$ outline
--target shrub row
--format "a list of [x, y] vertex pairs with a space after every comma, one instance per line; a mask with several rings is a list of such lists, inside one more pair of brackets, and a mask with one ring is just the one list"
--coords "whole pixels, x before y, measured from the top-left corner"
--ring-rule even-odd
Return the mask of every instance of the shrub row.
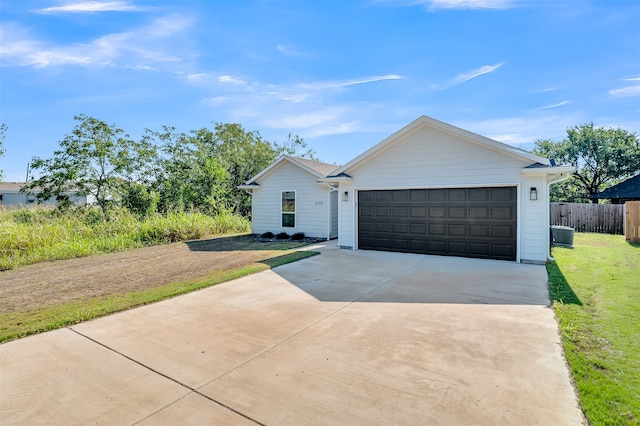
[[305, 234], [301, 232], [291, 235], [291, 236], [285, 232], [281, 232], [276, 235], [271, 232], [266, 232], [260, 235], [261, 238], [270, 239], [276, 238], [278, 240], [284, 240], [301, 241], [305, 239]]

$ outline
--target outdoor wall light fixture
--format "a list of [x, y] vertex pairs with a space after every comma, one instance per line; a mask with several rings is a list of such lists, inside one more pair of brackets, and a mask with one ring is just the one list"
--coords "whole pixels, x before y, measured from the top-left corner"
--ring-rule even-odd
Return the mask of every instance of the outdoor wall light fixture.
[[349, 195], [348, 191], [345, 191], [342, 196], [342, 200], [344, 201], [348, 201], [349, 199]]
[[537, 191], [536, 187], [531, 187], [530, 190], [530, 200], [537, 200]]

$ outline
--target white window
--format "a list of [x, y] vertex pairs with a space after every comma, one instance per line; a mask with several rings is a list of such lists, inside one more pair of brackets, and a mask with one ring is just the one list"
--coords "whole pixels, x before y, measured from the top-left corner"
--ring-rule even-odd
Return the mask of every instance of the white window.
[[288, 227], [295, 228], [295, 191], [282, 191], [281, 196], [282, 205], [281, 210], [282, 223], [282, 227]]

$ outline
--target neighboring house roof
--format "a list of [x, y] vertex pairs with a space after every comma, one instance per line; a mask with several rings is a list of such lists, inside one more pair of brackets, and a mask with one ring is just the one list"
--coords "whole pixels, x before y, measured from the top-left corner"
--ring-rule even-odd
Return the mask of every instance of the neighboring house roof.
[[604, 190], [594, 196], [597, 199], [640, 199], [640, 174], [637, 175]]
[[284, 162], [288, 162], [297, 166], [317, 177], [322, 178], [330, 174], [338, 168], [339, 166], [312, 160], [287, 155], [283, 155], [272, 163], [262, 171], [249, 180], [243, 185], [240, 186], [241, 189], [249, 189], [258, 187], [259, 185], [256, 181], [266, 176], [279, 167]]
[[26, 183], [20, 182], [0, 182], [0, 192], [5, 193], [18, 193], [20, 190], [25, 184]]
[[551, 168], [551, 161], [548, 159], [514, 147], [445, 123], [426, 116], [422, 116], [385, 139], [348, 163], [334, 171], [332, 175], [337, 175], [341, 173], [348, 173], [348, 171], [361, 164], [398, 142], [406, 135], [422, 127], [431, 127], [447, 133], [452, 134], [468, 141], [525, 161], [529, 161], [542, 166], [546, 166]]

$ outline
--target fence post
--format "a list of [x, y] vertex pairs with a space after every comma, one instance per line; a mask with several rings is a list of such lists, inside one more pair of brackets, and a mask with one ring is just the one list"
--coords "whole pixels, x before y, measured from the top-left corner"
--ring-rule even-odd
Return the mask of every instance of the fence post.
[[629, 201], [625, 203], [625, 238], [627, 242], [640, 243], [640, 201]]

